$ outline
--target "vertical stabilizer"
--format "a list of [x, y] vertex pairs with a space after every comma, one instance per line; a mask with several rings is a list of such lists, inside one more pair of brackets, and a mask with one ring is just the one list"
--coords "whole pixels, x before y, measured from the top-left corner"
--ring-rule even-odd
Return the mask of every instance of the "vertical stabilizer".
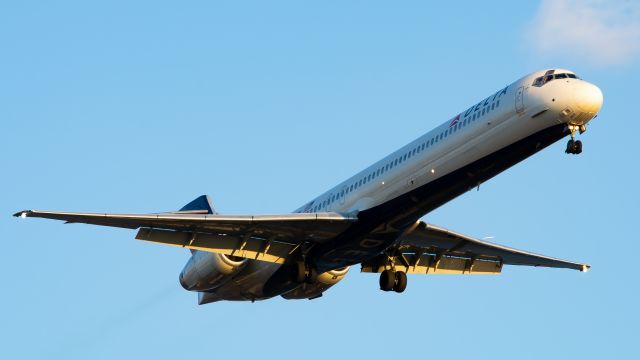
[[207, 195], [201, 195], [189, 203], [182, 207], [179, 211], [182, 212], [187, 212], [191, 211], [198, 212], [206, 210], [208, 214], [217, 214], [214, 207], [210, 197]]
[[[181, 208], [178, 212], [192, 212], [201, 213], [206, 211], [207, 214], [218, 214], [214, 207], [210, 197], [207, 195], [201, 195]], [[192, 254], [197, 250], [189, 249]]]

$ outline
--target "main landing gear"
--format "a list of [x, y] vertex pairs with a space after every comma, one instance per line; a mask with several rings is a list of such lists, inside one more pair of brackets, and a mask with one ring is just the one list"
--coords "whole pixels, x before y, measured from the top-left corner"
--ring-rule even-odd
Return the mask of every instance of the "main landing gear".
[[575, 140], [575, 133], [577, 130], [581, 134], [586, 131], [586, 125], [567, 125], [571, 133], [571, 139], [568, 141], [567, 146], [565, 153], [570, 154], [574, 154], [576, 155], [582, 153], [582, 142], [579, 140]]
[[382, 271], [380, 278], [380, 289], [384, 291], [390, 291], [392, 290], [398, 293], [402, 293], [406, 289], [407, 283], [407, 276], [405, 272], [399, 271], [387, 270]]
[[312, 284], [316, 283], [318, 277], [318, 273], [316, 269], [312, 266], [302, 261], [298, 261], [293, 267], [293, 277], [294, 281], [301, 284], [303, 283]]

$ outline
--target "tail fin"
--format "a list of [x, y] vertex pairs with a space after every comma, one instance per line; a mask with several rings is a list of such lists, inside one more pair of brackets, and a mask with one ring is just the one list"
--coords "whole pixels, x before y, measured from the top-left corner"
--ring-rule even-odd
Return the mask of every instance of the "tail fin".
[[[214, 207], [210, 197], [207, 195], [201, 195], [181, 208], [178, 212], [185, 213], [195, 213], [218, 214]], [[190, 249], [190, 252], [193, 254], [196, 250]]]
[[205, 210], [207, 214], [219, 214], [215, 210], [210, 197], [207, 195], [201, 195], [180, 209], [179, 212], [184, 212], [203, 213]]

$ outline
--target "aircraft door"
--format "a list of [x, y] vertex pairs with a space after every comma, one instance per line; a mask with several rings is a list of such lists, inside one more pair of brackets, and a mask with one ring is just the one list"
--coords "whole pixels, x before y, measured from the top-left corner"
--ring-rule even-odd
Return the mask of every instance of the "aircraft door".
[[519, 87], [516, 92], [515, 99], [515, 108], [517, 113], [521, 113], [524, 109], [524, 87]]
[[345, 186], [344, 186], [339, 194], [340, 194], [340, 204], [343, 205], [344, 205], [347, 191], [347, 187]]

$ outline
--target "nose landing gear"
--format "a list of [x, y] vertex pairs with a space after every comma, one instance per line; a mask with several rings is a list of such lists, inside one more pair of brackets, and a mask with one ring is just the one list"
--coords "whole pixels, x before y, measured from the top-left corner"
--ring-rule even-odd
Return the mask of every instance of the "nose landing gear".
[[578, 131], [582, 134], [586, 131], [586, 125], [567, 125], [571, 133], [571, 139], [568, 141], [565, 153], [572, 154], [576, 155], [582, 153], [582, 142], [579, 140], [575, 140], [575, 132]]

